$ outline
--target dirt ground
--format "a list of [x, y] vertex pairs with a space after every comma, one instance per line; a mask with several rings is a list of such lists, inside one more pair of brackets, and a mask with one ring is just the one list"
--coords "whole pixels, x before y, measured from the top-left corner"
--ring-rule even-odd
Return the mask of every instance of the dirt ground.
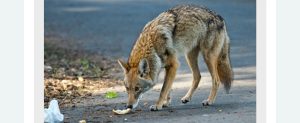
[[58, 100], [60, 106], [73, 106], [81, 100], [87, 97], [91, 96], [100, 89], [105, 88], [113, 87], [117, 85], [121, 85], [121, 77], [122, 71], [121, 69], [115, 60], [98, 54], [86, 52], [76, 49], [70, 49], [66, 48], [62, 45], [58, 45], [58, 43], [61, 39], [45, 37], [44, 57], [44, 105], [47, 106], [49, 101], [54, 98]]
[[[47, 106], [47, 102], [53, 98], [59, 99], [60, 108], [65, 117], [64, 122], [76, 123], [81, 120], [85, 120], [88, 122], [155, 122], [166, 123], [170, 122], [207, 123], [254, 123], [256, 120], [256, 27], [255, 0], [227, 0], [229, 1], [215, 0], [210, 1], [202, 0], [181, 1], [179, 0], [172, 1], [168, 0], [111, 0], [107, 1], [103, 0], [45, 0], [45, 101], [45, 109]], [[143, 96], [144, 97], [137, 108], [134, 112], [126, 115], [116, 115], [112, 114], [112, 109], [121, 108], [125, 106], [127, 99], [125, 89], [122, 85], [122, 72], [116, 61], [120, 58], [127, 59], [133, 44], [144, 25], [160, 13], [175, 5], [184, 3], [204, 5], [214, 10], [225, 18], [229, 35], [231, 39], [231, 59], [234, 72], [234, 82], [230, 94], [226, 94], [222, 87], [220, 87], [215, 104], [211, 106], [205, 107], [201, 105], [202, 100], [206, 99], [209, 93], [211, 85], [211, 77], [201, 57], [199, 61], [202, 78], [199, 86], [192, 99], [192, 101], [186, 104], [182, 104], [180, 100], [185, 94], [191, 85], [192, 77], [190, 70], [185, 62], [184, 58], [180, 58], [181, 64], [172, 88], [172, 100], [171, 107], [166, 108], [161, 111], [153, 112], [149, 111], [149, 106], [154, 104], [158, 98], [162, 82], [163, 72], [157, 85]], [[120, 97], [112, 99], [105, 99], [105, 93], [109, 91], [116, 91]]]

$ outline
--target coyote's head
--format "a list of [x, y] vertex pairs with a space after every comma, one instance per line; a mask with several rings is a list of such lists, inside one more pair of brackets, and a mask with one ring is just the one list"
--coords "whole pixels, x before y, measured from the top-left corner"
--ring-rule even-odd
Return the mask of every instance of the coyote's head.
[[143, 92], [144, 93], [153, 87], [153, 82], [149, 75], [150, 71], [148, 60], [144, 59], [142, 59], [141, 61], [140, 59], [139, 65], [135, 67], [130, 66], [129, 64], [119, 60], [118, 61], [121, 67], [123, 68], [125, 76], [124, 81], [124, 85], [128, 94], [128, 97], [127, 108], [135, 108], [138, 104], [139, 100], [142, 96]]

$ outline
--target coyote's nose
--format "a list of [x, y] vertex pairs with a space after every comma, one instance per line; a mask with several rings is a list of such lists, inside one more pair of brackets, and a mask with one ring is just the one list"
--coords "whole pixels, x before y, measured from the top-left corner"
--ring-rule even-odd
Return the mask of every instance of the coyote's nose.
[[127, 109], [128, 108], [132, 109], [134, 107], [131, 105], [127, 105]]

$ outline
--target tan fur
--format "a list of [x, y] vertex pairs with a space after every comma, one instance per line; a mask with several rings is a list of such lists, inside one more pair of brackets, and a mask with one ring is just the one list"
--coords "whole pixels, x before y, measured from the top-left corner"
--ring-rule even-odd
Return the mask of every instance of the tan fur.
[[[220, 82], [224, 84], [227, 91], [229, 90], [232, 80], [232, 73], [229, 55], [229, 40], [223, 18], [214, 12], [206, 8], [189, 5], [181, 5], [173, 8], [161, 14], [153, 20], [147, 23], [136, 42], [131, 52], [127, 62], [119, 61], [125, 73], [125, 84], [129, 97], [128, 105], [134, 105], [140, 94], [145, 92], [157, 82], [159, 74], [162, 68], [166, 70], [166, 74], [160, 96], [155, 105], [150, 108], [153, 110], [160, 110], [163, 105], [167, 105], [170, 100], [170, 90], [176, 74], [176, 70], [180, 66], [176, 58], [184, 54], [193, 74], [193, 81], [192, 86], [187, 93], [182, 99], [182, 102], [185, 103], [191, 100], [192, 95], [198, 86], [201, 78], [200, 72], [198, 66], [198, 56], [201, 51], [211, 74], [213, 82], [211, 91], [208, 99], [203, 102], [203, 105], [208, 105], [214, 102]], [[136, 91], [139, 87], [142, 91]]]

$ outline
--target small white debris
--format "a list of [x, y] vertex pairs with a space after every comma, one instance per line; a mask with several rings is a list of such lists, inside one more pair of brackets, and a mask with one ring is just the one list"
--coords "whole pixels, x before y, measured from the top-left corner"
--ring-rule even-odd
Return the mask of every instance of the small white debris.
[[60, 113], [60, 108], [59, 110], [58, 101], [54, 99], [50, 101], [48, 109], [44, 109], [44, 122], [50, 122], [48, 123], [58, 122], [62, 122], [64, 118], [64, 115]]
[[82, 77], [78, 77], [78, 79], [80, 82], [84, 81], [84, 78]]
[[205, 114], [201, 115], [205, 117], [209, 116], [210, 115]]
[[44, 70], [49, 72], [50, 70], [51, 72], [52, 68], [53, 67], [45, 65], [44, 68]]
[[84, 120], [80, 120], [79, 123], [86, 123], [86, 121]]

